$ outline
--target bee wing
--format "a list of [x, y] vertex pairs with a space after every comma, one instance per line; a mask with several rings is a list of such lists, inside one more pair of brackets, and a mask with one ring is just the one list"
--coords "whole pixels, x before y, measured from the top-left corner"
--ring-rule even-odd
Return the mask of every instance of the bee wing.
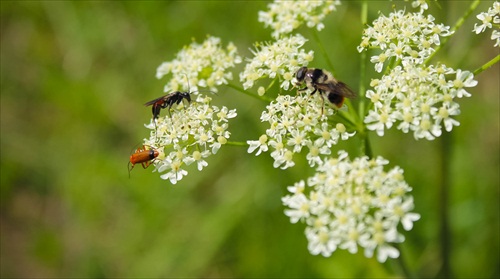
[[356, 95], [345, 83], [338, 81], [337, 82], [321, 83], [317, 83], [316, 85], [317, 89], [326, 92], [330, 92], [338, 94], [338, 95], [352, 99], [356, 97]]

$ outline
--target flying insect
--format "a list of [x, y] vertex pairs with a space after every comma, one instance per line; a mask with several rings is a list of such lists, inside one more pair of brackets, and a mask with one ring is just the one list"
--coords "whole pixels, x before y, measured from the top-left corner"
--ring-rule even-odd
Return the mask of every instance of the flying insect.
[[317, 92], [319, 92], [324, 102], [324, 98], [326, 97], [328, 101], [338, 109], [340, 109], [343, 105], [345, 98], [355, 98], [356, 94], [344, 83], [334, 78], [332, 74], [326, 70], [314, 68], [301, 67], [296, 73], [297, 85], [298, 86], [305, 84], [305, 87], [299, 89], [299, 91], [304, 91], [308, 89], [313, 90], [310, 95], [313, 95]]

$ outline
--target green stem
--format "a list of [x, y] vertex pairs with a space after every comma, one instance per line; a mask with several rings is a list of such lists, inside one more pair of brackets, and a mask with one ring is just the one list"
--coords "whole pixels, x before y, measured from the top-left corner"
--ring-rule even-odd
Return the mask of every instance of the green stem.
[[403, 252], [399, 243], [394, 243], [395, 248], [399, 250], [400, 251], [400, 255], [396, 260], [396, 262], [400, 270], [400, 271], [404, 277], [405, 278], [416, 278], [416, 277], [409, 269], [403, 256]]
[[361, 153], [364, 155], [368, 156], [368, 158], [372, 158], [373, 156], [373, 151], [371, 147], [369, 136], [367, 131], [363, 131], [361, 134], [362, 142], [361, 149]]
[[453, 276], [450, 265], [451, 245], [451, 238], [449, 220], [449, 193], [451, 186], [450, 178], [451, 178], [450, 168], [451, 156], [452, 137], [451, 133], [443, 133], [440, 142], [441, 146], [439, 155], [440, 157], [440, 171], [441, 175], [438, 182], [439, 188], [439, 197], [438, 202], [440, 225], [440, 243], [442, 262], [442, 266], [438, 276], [445, 278], [453, 278]]
[[489, 68], [493, 65], [499, 61], [500, 61], [500, 54], [498, 55], [473, 72], [474, 75], [477, 75], [485, 70]]
[[314, 39], [319, 47], [321, 52], [325, 59], [329, 68], [328, 71], [331, 72], [335, 77], [335, 71], [328, 54], [321, 41], [319, 37], [318, 33], [319, 32], [315, 29], [314, 28], [312, 34]]
[[251, 93], [247, 91], [241, 87], [238, 86], [231, 83], [228, 83], [227, 86], [236, 90], [247, 95], [255, 98], [265, 102], [269, 103], [274, 100], [271, 100], [273, 99], [264, 96], [260, 96], [256, 94]]
[[[364, 119], [366, 107], [366, 98], [364, 97], [365, 91], [366, 68], [366, 64], [367, 56], [366, 50], [361, 52], [360, 65], [360, 72], [359, 91], [358, 98], [360, 99], [359, 104], [358, 112], [359, 114], [359, 119]], [[363, 27], [366, 26], [367, 22], [367, 17], [368, 5], [367, 1], [363, 1], [361, 11], [361, 22]]]
[[[468, 10], [466, 12], [456, 23], [451, 30], [452, 33], [455, 33], [461, 26], [477, 7], [479, 5], [480, 1], [481, 0], [475, 0], [470, 6]], [[427, 64], [434, 56], [439, 50], [445, 46], [451, 36], [449, 36], [443, 38], [440, 45], [436, 47], [435, 51], [424, 61], [424, 64]]]
[[227, 141], [225, 145], [234, 146], [247, 146], [249, 145], [245, 142], [229, 141]]
[[[365, 96], [366, 84], [366, 73], [367, 55], [367, 51], [362, 51], [360, 59], [360, 70], [359, 93], [358, 122], [358, 133], [360, 134], [362, 143], [361, 146], [361, 154], [368, 156], [370, 158], [372, 158], [373, 154], [369, 138], [369, 136], [363, 121], [367, 110], [367, 105], [366, 107], [367, 100]], [[367, 25], [368, 15], [368, 1], [362, 1], [361, 12], [361, 23], [363, 28]]]

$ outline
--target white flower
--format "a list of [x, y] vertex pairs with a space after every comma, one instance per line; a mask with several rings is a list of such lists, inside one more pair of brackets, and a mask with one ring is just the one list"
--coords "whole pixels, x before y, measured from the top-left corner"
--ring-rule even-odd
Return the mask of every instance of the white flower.
[[259, 140], [255, 141], [247, 141], [248, 145], [249, 143], [248, 153], [252, 153], [253, 152], [258, 148], [259, 148], [256, 154], [255, 155], [257, 156], [264, 152], [268, 151], [268, 146], [267, 144], [268, 138], [266, 134], [260, 136]]
[[477, 34], [484, 32], [486, 29], [487, 28], [492, 28], [492, 20], [493, 20], [492, 16], [487, 13], [481, 13], [476, 16], [477, 18], [478, 19], [482, 21], [482, 23], [483, 24], [479, 25], [476, 23], [474, 27], [474, 32]]
[[287, 145], [293, 147], [293, 152], [295, 153], [299, 153], [302, 149], [303, 146], [310, 144], [310, 140], [307, 138], [304, 130], [294, 129], [290, 129], [290, 137], [287, 143]]
[[370, 130], [376, 131], [379, 136], [383, 136], [385, 128], [390, 129], [396, 120], [396, 114], [391, 113], [392, 111], [391, 107], [385, 106], [379, 109], [369, 111], [369, 114], [365, 118], [365, 123], [369, 123], [366, 127]]
[[282, 169], [286, 169], [295, 165], [295, 161], [294, 163], [293, 158], [294, 153], [292, 151], [285, 149], [284, 152], [280, 153], [279, 156], [273, 157], [275, 160], [276, 161], [272, 164], [275, 168], [279, 167]]
[[491, 40], [492, 40], [496, 41], [495, 42], [494, 47], [500, 47], [500, 31], [498, 30], [494, 30], [492, 31]]
[[163, 162], [159, 163], [158, 172], [162, 172], [164, 168], [169, 168], [170, 170], [169, 172], [160, 176], [161, 178], [166, 180], [169, 179], [172, 184], [176, 184], [180, 180], [189, 173], [187, 171], [181, 168], [183, 155], [178, 155], [184, 153], [184, 151], [175, 151], [170, 153]]
[[330, 256], [336, 249], [345, 249], [354, 254], [362, 247], [366, 256], [371, 257], [376, 253], [378, 261], [383, 262], [388, 258], [395, 258], [399, 256], [399, 252], [392, 244], [404, 241], [404, 236], [397, 231], [400, 223], [406, 231], [413, 229], [413, 223], [420, 218], [419, 214], [411, 212], [414, 206], [413, 197], [409, 194], [412, 189], [404, 180], [402, 168], [396, 167], [386, 172], [383, 167], [390, 162], [381, 157], [370, 159], [363, 157], [357, 158], [351, 161], [346, 152], [340, 151], [337, 158], [326, 158], [319, 162], [314, 175], [306, 180], [307, 184], [303, 181], [298, 182], [288, 188], [289, 194], [281, 199], [286, 207], [285, 215], [289, 216], [292, 223], [302, 221], [307, 225], [305, 232], [308, 242], [308, 248], [311, 254], [316, 255], [320, 254], [326, 257]]
[[319, 32], [324, 26], [322, 22], [326, 15], [335, 10], [337, 5], [341, 5], [339, 0], [329, 0], [327, 1], [275, 1], [274, 3], [268, 4], [268, 11], [259, 11], [259, 17], [258, 21], [264, 23], [265, 27], [270, 27], [274, 30], [272, 36], [277, 39], [281, 37], [282, 35], [290, 33], [305, 23], [307, 27], [311, 28], [315, 27]]
[[296, 223], [300, 220], [302, 220], [309, 217], [310, 216], [309, 207], [309, 200], [302, 194], [297, 194], [293, 196], [292, 196], [288, 199], [286, 201], [289, 206], [290, 210], [285, 210], [285, 216], [286, 214], [290, 218], [292, 223]]
[[458, 103], [453, 103], [449, 104], [447, 103], [443, 103], [435, 117], [436, 124], [440, 124], [442, 120], [442, 122], [444, 122], [445, 129], [448, 133], [449, 132], [453, 129], [453, 126], [458, 126], [461, 124], [456, 120], [450, 117], [455, 116], [460, 114], [460, 111]]
[[[388, 56], [385, 52], [382, 52], [380, 55], [376, 56], [372, 56], [370, 60], [370, 62], [375, 63], [375, 70], [380, 73], [382, 70], [383, 65], [386, 60], [387, 60]], [[391, 45], [393, 45], [392, 43]]]
[[347, 232], [344, 237], [344, 239], [340, 245], [340, 249], [347, 250], [352, 254], [354, 254], [358, 252], [358, 243], [363, 237], [365, 238], [369, 238], [369, 236], [366, 232], [366, 225], [362, 223], [358, 223], [357, 225], [352, 226], [348, 228]]
[[312, 255], [316, 255], [320, 254], [325, 257], [329, 257], [337, 248], [339, 240], [327, 227], [323, 227], [318, 230], [313, 230], [306, 227], [306, 236], [309, 242], [308, 247], [309, 250]]
[[390, 243], [399, 243], [404, 241], [404, 237], [397, 232], [396, 228], [392, 222], [386, 219], [378, 211], [374, 216], [366, 219], [367, 228], [366, 229], [367, 233], [363, 235], [359, 242], [364, 249], [364, 253], [366, 257], [372, 257], [375, 251], [377, 251], [377, 260], [382, 263], [386, 261], [389, 258], [397, 258], [400, 254], [396, 248], [390, 245]]
[[422, 13], [426, 10], [428, 9], [428, 5], [426, 1], [427, 0], [414, 0], [411, 5], [412, 5], [413, 9], [414, 8], [420, 7], [420, 11], [418, 12]]
[[[282, 38], [272, 43], [266, 43], [258, 44], [255, 50], [251, 52], [255, 55], [252, 59], [248, 59], [244, 71], [240, 73], [240, 80], [243, 84], [244, 89], [252, 88], [257, 79], [268, 78], [280, 80], [280, 87], [288, 91], [295, 73], [300, 67], [308, 64], [313, 58], [314, 54], [313, 50], [306, 53], [302, 47], [307, 40], [299, 34], [287, 37]], [[265, 90], [260, 90], [260, 93], [265, 94]]]
[[200, 152], [197, 150], [195, 150], [192, 154], [192, 156], [185, 159], [185, 163], [188, 165], [189, 165], [194, 162], [197, 162], [197, 166], [199, 171], [201, 171], [204, 167], [208, 166], [208, 163], [203, 159], [211, 155], [210, 151], [208, 150], [207, 150]]
[[477, 81], [472, 78], [474, 78], [473, 74], [468, 71], [463, 71], [459, 69], [456, 72], [456, 78], [457, 79], [453, 80], [452, 86], [450, 89], [450, 93], [452, 97], [456, 97], [461, 98], [465, 96], [465, 97], [469, 97], [472, 95], [463, 88], [466, 87], [475, 87], [478, 83]]
[[322, 159], [320, 155], [327, 155], [331, 154], [331, 150], [330, 149], [327, 145], [323, 145], [323, 141], [319, 139], [311, 143], [309, 141], [308, 146], [309, 152], [306, 157], [310, 166], [314, 167], [316, 164], [320, 163]]

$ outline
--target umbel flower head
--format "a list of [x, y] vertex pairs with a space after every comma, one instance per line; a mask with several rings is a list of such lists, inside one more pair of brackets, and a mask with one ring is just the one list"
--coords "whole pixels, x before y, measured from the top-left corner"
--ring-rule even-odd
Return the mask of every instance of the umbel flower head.
[[390, 128], [398, 122], [397, 128], [405, 133], [413, 131], [415, 139], [423, 139], [432, 140], [441, 135], [443, 126], [448, 133], [456, 126], [460, 124], [454, 117], [460, 114], [459, 104], [455, 102], [455, 98], [470, 97], [470, 93], [466, 91], [466, 87], [473, 87], [478, 84], [473, 78], [473, 74], [467, 71], [455, 70], [442, 64], [436, 67], [431, 65], [427, 67], [404, 62], [403, 66], [397, 66], [388, 74], [379, 79], [372, 80], [371, 85], [373, 89], [367, 90], [366, 96], [373, 103], [373, 107], [364, 120], [369, 130], [376, 131], [379, 136], [383, 136], [385, 130]]
[[473, 80], [473, 74], [467, 71], [455, 70], [442, 64], [437, 66], [428, 66], [424, 63], [435, 51], [434, 47], [440, 45], [440, 37], [452, 35], [448, 26], [434, 23], [434, 18], [430, 15], [426, 16], [420, 13], [406, 13], [401, 10], [387, 16], [381, 16], [373, 22], [373, 26], [364, 30], [363, 40], [358, 48], [359, 52], [372, 48], [377, 48], [383, 51], [379, 55], [371, 56], [371, 62], [375, 64], [375, 70], [380, 73], [391, 60], [393, 68], [386, 68], [386, 73], [379, 79], [373, 79], [370, 85], [374, 88], [366, 91], [366, 96], [374, 105], [364, 120], [369, 130], [376, 131], [379, 136], [383, 136], [385, 129], [390, 129], [398, 122], [397, 128], [405, 133], [412, 131], [416, 139], [424, 139], [432, 140], [442, 134], [442, 126], [448, 132], [460, 123], [452, 117], [460, 114], [459, 104], [455, 102], [456, 98], [468, 97], [471, 95], [464, 89], [477, 85], [477, 81]]
[[294, 77], [295, 72], [302, 66], [307, 65], [314, 57], [314, 52], [310, 51], [307, 53], [301, 48], [307, 40], [300, 34], [295, 35], [280, 39], [271, 43], [267, 43], [261, 44], [253, 51], [254, 57], [248, 61], [243, 72], [240, 73], [240, 80], [243, 84], [245, 90], [253, 87], [256, 80], [264, 78], [279, 79], [281, 82], [280, 87], [286, 90], [288, 90]]
[[475, 24], [473, 31], [477, 34], [484, 32], [487, 28], [492, 29], [491, 40], [495, 41], [494, 47], [500, 47], [500, 2], [496, 1], [491, 5], [493, 6], [489, 8], [487, 12], [482, 12], [476, 16], [481, 22], [481, 24]]
[[290, 33], [305, 23], [307, 27], [311, 28], [315, 27], [319, 31], [323, 29], [324, 25], [322, 22], [326, 15], [335, 10], [337, 5], [341, 5], [339, 0], [329, 0], [327, 1], [276, 1], [268, 5], [268, 11], [259, 11], [259, 16], [258, 21], [264, 23], [265, 27], [270, 27], [273, 29], [272, 36], [277, 39], [281, 37], [282, 35]]
[[[216, 86], [225, 84], [232, 79], [232, 73], [228, 70], [241, 62], [241, 58], [237, 55], [237, 48], [230, 42], [224, 50], [219, 38], [209, 37], [201, 44], [194, 42], [182, 49], [172, 61], [162, 63], [157, 70], [156, 77], [161, 78], [168, 74], [174, 74], [163, 90], [168, 93], [191, 90], [190, 94], [198, 97], [186, 108], [182, 102], [177, 106], [169, 107], [169, 115], [152, 120], [146, 127], [151, 130], [149, 139], [145, 139], [145, 144], [159, 150], [160, 154], [154, 162], [157, 171], [162, 173], [161, 178], [170, 180], [173, 184], [182, 179], [188, 172], [183, 168], [195, 162], [200, 171], [209, 164], [204, 160], [219, 150], [221, 146], [225, 144], [230, 135], [228, 128], [228, 119], [236, 117], [236, 110], [231, 110], [226, 107], [219, 108], [210, 104], [211, 98], [197, 92], [198, 86], [207, 87], [213, 92], [217, 91]], [[181, 87], [186, 84], [186, 78], [191, 88]]]
[[151, 129], [151, 134], [150, 138], [145, 140], [145, 145], [151, 146], [158, 150], [162, 151], [160, 156], [154, 161], [155, 168], [158, 172], [163, 173], [160, 178], [169, 180], [174, 184], [189, 173], [183, 168], [195, 162], [199, 171], [208, 165], [206, 158], [214, 154], [225, 144], [230, 136], [228, 129], [228, 119], [236, 117], [236, 110], [230, 110], [226, 107], [219, 108], [210, 104], [212, 98], [199, 94], [196, 100], [186, 107], [181, 104], [173, 108], [170, 116], [159, 117], [156, 122], [152, 121], [146, 128]]
[[270, 154], [274, 161], [274, 167], [284, 169], [294, 166], [294, 154], [300, 153], [304, 149], [308, 150], [307, 159], [310, 166], [314, 166], [322, 161], [322, 156], [329, 155], [331, 152], [330, 148], [341, 140], [346, 140], [356, 133], [348, 133], [345, 126], [341, 123], [335, 124], [329, 121], [329, 117], [337, 112], [326, 104], [324, 109], [320, 94], [312, 96], [305, 94], [296, 96], [284, 95], [278, 96], [276, 100], [267, 106], [267, 110], [262, 113], [261, 118], [262, 122], [268, 122], [269, 126], [265, 134], [261, 135], [258, 140], [251, 140], [246, 142], [249, 144], [248, 152], [251, 153], [255, 151], [257, 155], [270, 150]]
[[373, 22], [373, 25], [364, 30], [361, 44], [357, 47], [359, 52], [374, 48], [382, 50], [381, 54], [371, 57], [371, 62], [375, 64], [375, 68], [377, 72], [381, 72], [384, 65], [394, 57], [398, 60], [402, 60], [406, 63], [422, 64], [435, 51], [434, 47], [440, 45], [440, 37], [450, 36], [452, 33], [449, 26], [434, 23], [434, 18], [431, 14], [426, 16], [420, 13], [407, 13], [403, 10], [391, 13], [387, 16], [382, 15]]
[[215, 37], [208, 37], [203, 43], [199, 44], [194, 42], [189, 45], [184, 47], [180, 52], [178, 52], [175, 59], [171, 61], [162, 63], [157, 69], [156, 77], [159, 79], [171, 73], [172, 77], [169, 82], [165, 87], [164, 91], [168, 93], [179, 90], [183, 91], [188, 88], [181, 88], [186, 82], [187, 76], [192, 91], [196, 91], [198, 86], [207, 87], [212, 91], [217, 92], [216, 86], [228, 83], [228, 80], [232, 80], [233, 76], [229, 69], [235, 67], [235, 64], [241, 63], [241, 58], [237, 53], [237, 48], [233, 43], [229, 43], [225, 48], [222, 47], [221, 40]]
[[281, 199], [287, 208], [284, 213], [289, 216], [292, 223], [302, 222], [306, 224], [305, 234], [308, 241], [308, 248], [311, 254], [328, 257], [337, 249], [347, 250], [351, 253], [357, 253], [359, 248], [363, 248], [365, 256], [372, 257], [375, 252], [378, 262], [385, 262], [387, 258], [399, 258], [399, 251], [391, 244], [403, 242], [405, 237], [398, 232], [400, 223], [405, 231], [411, 230], [414, 222], [420, 218], [419, 214], [410, 212], [414, 208], [413, 197], [408, 193], [413, 189], [404, 181], [403, 170], [397, 167], [385, 172], [384, 167], [389, 162], [381, 157], [372, 160], [367, 157], [360, 157], [351, 161], [345, 151], [339, 151], [339, 158], [327, 158], [319, 163], [314, 176], [308, 178], [306, 182], [302, 180], [287, 188], [290, 194]]

